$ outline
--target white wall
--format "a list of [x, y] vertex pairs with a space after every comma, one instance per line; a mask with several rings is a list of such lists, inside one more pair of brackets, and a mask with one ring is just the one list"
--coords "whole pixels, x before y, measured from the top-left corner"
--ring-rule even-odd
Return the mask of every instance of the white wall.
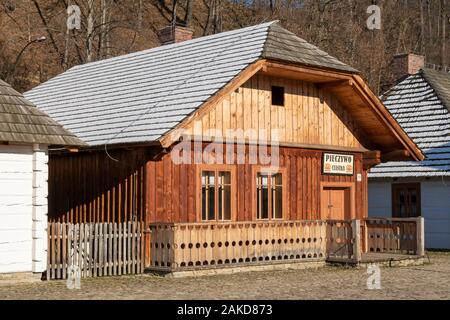
[[440, 181], [425, 181], [421, 184], [422, 204], [422, 213], [425, 219], [426, 246], [430, 248], [441, 248], [450, 249], [450, 182], [443, 183], [441, 179]]
[[[415, 182], [421, 182], [421, 195], [422, 215], [425, 219], [425, 244], [426, 248], [446, 249], [450, 249], [450, 181], [443, 182], [442, 180], [424, 180]], [[391, 186], [392, 182], [369, 181], [369, 217], [391, 217], [392, 211], [392, 203]], [[400, 180], [395, 183], [410, 182], [412, 181], [402, 181]]]
[[392, 205], [391, 184], [388, 182], [374, 182], [369, 180], [369, 190], [368, 203], [369, 217], [387, 218], [392, 216]]
[[48, 171], [47, 167], [48, 159], [46, 147], [40, 150], [38, 146], [34, 146], [35, 152], [32, 146], [24, 146], [0, 145], [0, 273], [25, 272], [41, 272], [45, 270], [46, 253], [47, 189], [47, 181]]

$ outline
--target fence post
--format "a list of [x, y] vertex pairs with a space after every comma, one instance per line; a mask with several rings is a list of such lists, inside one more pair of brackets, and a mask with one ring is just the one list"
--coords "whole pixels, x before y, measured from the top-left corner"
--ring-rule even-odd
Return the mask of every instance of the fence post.
[[416, 220], [416, 238], [417, 244], [416, 254], [419, 256], [424, 256], [425, 254], [425, 243], [424, 224], [424, 218], [422, 217], [417, 217]]
[[360, 262], [361, 260], [361, 221], [356, 219], [357, 220], [352, 220], [352, 230], [354, 243], [353, 244], [353, 253], [355, 262]]
[[144, 269], [147, 268], [151, 267], [151, 247], [150, 249], [151, 243], [151, 229], [149, 225], [147, 225], [146, 227], [145, 225], [144, 238], [144, 248], [145, 246], [144, 255], [144, 259], [145, 263], [144, 265]]

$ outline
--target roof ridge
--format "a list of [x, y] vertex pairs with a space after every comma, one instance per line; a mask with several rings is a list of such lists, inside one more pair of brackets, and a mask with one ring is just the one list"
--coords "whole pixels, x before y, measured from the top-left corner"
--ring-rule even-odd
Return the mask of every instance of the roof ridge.
[[[354, 73], [361, 73], [358, 70], [341, 61], [324, 50], [300, 37], [296, 34], [282, 27], [279, 21], [276, 21], [269, 26], [267, 38], [265, 41], [263, 49], [262, 56], [264, 58], [279, 60], [283, 60], [283, 54], [285, 56], [287, 52], [291, 53], [290, 62], [306, 65]], [[278, 42], [278, 49], [269, 48], [271, 41]], [[282, 33], [287, 37], [279, 38], [277, 39], [272, 33]], [[294, 51], [292, 43], [298, 43]], [[299, 49], [303, 47], [306, 52]], [[283, 50], [285, 53], [280, 54]]]
[[441, 102], [447, 109], [450, 113], [450, 73], [440, 71], [425, 67], [419, 71], [419, 72], [427, 82], [434, 91]]
[[155, 47], [142, 50], [121, 55], [113, 57], [106, 59], [94, 61], [74, 66], [70, 69], [75, 69], [89, 65], [93, 65], [101, 63], [107, 61], [112, 61], [135, 56], [148, 53], [152, 53], [156, 52], [160, 50], [165, 50], [198, 42], [205, 41], [216, 38], [224, 36], [231, 35], [255, 29], [255, 30], [261, 28], [268, 27], [273, 24], [279, 22], [279, 20], [274, 20], [269, 22], [265, 22], [258, 24], [242, 28], [229, 30], [214, 34], [203, 36], [180, 42], [164, 45], [155, 46]]

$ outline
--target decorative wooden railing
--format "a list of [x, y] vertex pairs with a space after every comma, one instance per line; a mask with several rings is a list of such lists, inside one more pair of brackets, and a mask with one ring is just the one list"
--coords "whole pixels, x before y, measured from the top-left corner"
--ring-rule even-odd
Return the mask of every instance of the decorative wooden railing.
[[362, 253], [369, 252], [423, 255], [423, 219], [374, 219], [343, 221], [305, 221], [222, 223], [171, 224], [163, 223], [149, 225], [150, 235], [149, 247], [150, 259], [148, 269], [159, 271], [177, 271], [250, 265], [314, 261], [349, 262], [353, 263], [362, 261]]
[[390, 219], [382, 219], [370, 218], [362, 221], [363, 252], [384, 253], [392, 253], [416, 255], [422, 256], [424, 253], [424, 227], [423, 218], [403, 219], [398, 219], [394, 218]]
[[164, 271], [189, 270], [203, 268], [220, 267], [255, 264], [282, 263], [297, 261], [312, 261], [325, 260], [327, 244], [326, 234], [327, 230], [325, 221], [288, 221], [286, 222], [218, 223], [192, 224], [155, 224], [150, 226], [151, 232], [151, 242], [150, 246], [151, 264], [150, 269]]
[[332, 261], [353, 261], [358, 259], [358, 257], [355, 253], [359, 252], [355, 245], [356, 241], [356, 235], [353, 231], [355, 221], [330, 221], [332, 220], [326, 222], [327, 236], [327, 260]]

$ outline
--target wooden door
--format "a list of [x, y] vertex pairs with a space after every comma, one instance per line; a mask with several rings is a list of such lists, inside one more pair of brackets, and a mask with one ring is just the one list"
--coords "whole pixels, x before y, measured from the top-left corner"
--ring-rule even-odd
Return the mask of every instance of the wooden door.
[[350, 188], [330, 188], [326, 187], [322, 189], [321, 200], [321, 215], [322, 219], [331, 220], [351, 220], [350, 199]]
[[420, 183], [408, 183], [404, 184], [392, 184], [392, 205], [393, 217], [398, 218], [410, 218], [419, 217], [421, 214], [421, 194]]

